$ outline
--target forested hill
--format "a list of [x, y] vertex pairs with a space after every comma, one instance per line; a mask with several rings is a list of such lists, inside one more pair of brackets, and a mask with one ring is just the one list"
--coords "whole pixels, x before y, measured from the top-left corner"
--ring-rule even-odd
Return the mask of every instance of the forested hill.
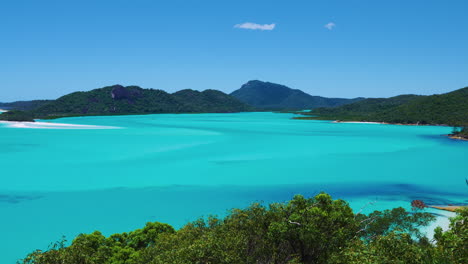
[[[64, 116], [89, 115], [109, 115], [132, 114], [169, 113], [223, 113], [249, 111], [252, 108], [241, 102], [235, 98], [222, 92], [215, 90], [206, 90], [202, 92], [191, 90], [184, 90], [171, 94], [162, 90], [150, 89], [144, 89], [137, 86], [127, 86], [115, 85], [84, 92], [75, 92], [61, 97], [57, 99], [41, 105], [35, 109], [27, 112], [27, 116], [32, 116], [35, 118], [52, 118]], [[21, 116], [20, 121], [24, 121], [25, 112], [12, 112], [8, 114], [8, 120], [14, 120], [16, 116]], [[6, 119], [7, 115], [0, 115], [0, 119]]]
[[231, 93], [231, 95], [243, 102], [260, 109], [269, 110], [298, 110], [322, 107], [332, 107], [346, 104], [362, 100], [363, 98], [348, 99], [338, 98], [329, 98], [310, 95], [298, 89], [292, 89], [283, 85], [255, 80], [252, 80], [241, 86], [241, 88]]
[[322, 108], [316, 109], [308, 113], [312, 117], [300, 117], [300, 119], [314, 119], [331, 120], [354, 121], [369, 121], [395, 123], [410, 124], [434, 124], [457, 125], [468, 124], [468, 87], [466, 87], [455, 91], [443, 94], [427, 96], [407, 95], [402, 95], [389, 98], [367, 99], [348, 105], [332, 108]]
[[32, 110], [39, 107], [52, 101], [53, 100], [33, 100], [29, 101], [17, 101], [13, 102], [5, 103], [0, 102], [0, 108], [8, 110], [8, 109], [23, 110], [23, 111]]

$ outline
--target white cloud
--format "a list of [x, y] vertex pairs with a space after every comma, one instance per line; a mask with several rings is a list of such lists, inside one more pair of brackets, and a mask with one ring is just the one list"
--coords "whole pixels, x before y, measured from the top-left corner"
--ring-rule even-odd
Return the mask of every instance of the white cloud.
[[236, 28], [253, 30], [268, 30], [270, 31], [274, 29], [276, 25], [277, 24], [271, 23], [273, 24], [258, 24], [249, 22], [245, 22], [247, 23], [237, 24], [233, 27]]
[[333, 30], [334, 28], [335, 26], [336, 28], [336, 24], [332, 22], [328, 22], [330, 23], [327, 23], [324, 27], [328, 29], [329, 30]]

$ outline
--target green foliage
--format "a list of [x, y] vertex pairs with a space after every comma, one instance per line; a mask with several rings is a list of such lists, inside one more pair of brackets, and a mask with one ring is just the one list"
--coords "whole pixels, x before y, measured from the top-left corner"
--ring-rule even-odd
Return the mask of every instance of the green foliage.
[[30, 101], [19, 101], [7, 103], [0, 103], [0, 108], [10, 110], [16, 110], [27, 111], [35, 109], [39, 107], [52, 101], [53, 100], [34, 100]]
[[420, 227], [426, 226], [436, 218], [432, 214], [419, 212], [410, 214], [400, 207], [401, 208], [395, 208], [391, 210], [375, 211], [367, 216], [359, 215], [358, 218], [361, 223], [362, 230], [361, 237], [367, 241], [371, 241], [375, 237], [388, 235], [392, 233], [407, 234], [414, 237], [421, 238]]
[[130, 264], [139, 262], [141, 258], [140, 254], [147, 248], [155, 245], [161, 235], [174, 233], [176, 231], [169, 225], [156, 222], [154, 223], [149, 223], [142, 229], [138, 229], [130, 233], [114, 234], [107, 238], [98, 231], [88, 234], [81, 234], [75, 238], [69, 247], [65, 247], [66, 240], [55, 243], [48, 251], [44, 252], [38, 250], [28, 255], [23, 261], [23, 263], [77, 263], [75, 264], [84, 263], [123, 263]]
[[348, 204], [341, 200], [333, 200], [328, 194], [322, 193], [312, 198], [308, 198], [298, 195], [288, 202], [271, 204], [267, 207], [256, 202], [246, 209], [232, 209], [225, 218], [210, 217], [192, 222], [177, 231], [168, 225], [159, 223], [149, 223], [143, 228], [129, 233], [115, 234], [105, 238], [100, 232], [78, 235], [68, 247], [65, 240], [57, 243], [45, 252], [37, 251], [30, 254], [24, 259], [23, 263], [49, 264], [53, 263], [68, 264], [90, 263], [95, 264], [114, 263], [123, 264], [150, 263], [154, 264], [171, 263], [183, 264], [196, 263], [290, 263], [389, 263], [467, 263], [467, 210], [461, 211], [457, 217], [452, 220], [452, 229], [443, 233], [439, 228], [436, 232], [436, 244], [430, 243], [426, 237], [419, 238], [418, 227], [427, 225], [434, 217], [426, 213], [409, 213], [401, 208], [380, 212], [376, 211], [369, 215], [354, 214]]
[[444, 94], [428, 96], [405, 95], [389, 98], [366, 99], [356, 103], [334, 108], [320, 108], [306, 114], [315, 115], [312, 117], [301, 117], [298, 119], [314, 119], [331, 120], [354, 121], [368, 121], [394, 123], [409, 124], [432, 124], [459, 125], [468, 123], [468, 87]]
[[439, 246], [438, 250], [445, 256], [447, 260], [455, 260], [454, 264], [455, 263], [468, 263], [468, 208], [465, 207], [464, 209], [457, 209], [457, 216], [452, 219], [450, 225], [450, 230], [446, 232], [442, 232], [441, 228], [436, 228], [434, 236]]
[[110, 115], [133, 114], [168, 113], [189, 113], [212, 112], [237, 112], [249, 110], [249, 107], [230, 96], [218, 91], [212, 90], [208, 90], [201, 92], [190, 90], [183, 90], [173, 94], [166, 93], [165, 91], [152, 89], [145, 89], [135, 86], [130, 86], [124, 87], [119, 85], [115, 85], [85, 92], [77, 92], [66, 95], [52, 102], [35, 109], [33, 112], [36, 116], [44, 118], [78, 115]]
[[[143, 89], [137, 86], [130, 86], [124, 87], [120, 85], [115, 85], [84, 92], [75, 92], [50, 101], [35, 101], [23, 102], [30, 111], [21, 115], [17, 114], [15, 115], [9, 114], [1, 118], [12, 121], [30, 121], [24, 120], [23, 116], [27, 115], [39, 119], [48, 119], [61, 117], [91, 115], [115, 115], [138, 114], [171, 113], [224, 113], [248, 111], [252, 110], [252, 108], [231, 96], [215, 90], [206, 90], [202, 92], [191, 90], [184, 90], [171, 94], [161, 90], [149, 89]], [[19, 101], [14, 105], [19, 106]]]
[[336, 98], [328, 98], [317, 96], [312, 96], [300, 90], [290, 88], [286, 86], [278, 84], [254, 80], [246, 83], [239, 89], [231, 93], [231, 95], [243, 102], [263, 110], [300, 110], [321, 107], [332, 107], [346, 104], [362, 100], [363, 98], [348, 99]]
[[7, 121], [23, 121], [34, 122], [34, 115], [29, 112], [22, 111], [16, 110], [11, 110], [13, 111], [8, 111], [0, 114], [0, 120]]

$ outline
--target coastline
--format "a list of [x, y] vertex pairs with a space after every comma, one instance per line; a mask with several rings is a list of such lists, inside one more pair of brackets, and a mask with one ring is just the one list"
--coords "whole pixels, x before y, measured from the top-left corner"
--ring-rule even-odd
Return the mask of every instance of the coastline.
[[435, 209], [447, 211], [452, 212], [456, 212], [457, 208], [458, 209], [466, 208], [468, 206], [462, 206], [444, 205], [428, 205], [429, 208], [433, 208]]
[[391, 124], [389, 123], [381, 122], [377, 122], [361, 121], [346, 121], [334, 120], [336, 121], [332, 121], [332, 123], [343, 123], [360, 124]]
[[37, 122], [33, 122], [13, 121], [0, 121], [0, 124], [6, 124], [7, 127], [14, 128], [21, 128], [44, 129], [120, 129], [121, 127], [102, 126], [90, 125], [69, 124], [63, 123], [59, 123]]
[[[412, 126], [438, 126], [449, 127], [449, 125], [445, 124], [412, 124], [394, 123], [382, 122], [362, 121], [348, 121], [334, 120], [330, 120], [331, 123], [338, 123], [359, 124], [372, 124], [391, 125]], [[448, 135], [443, 135], [451, 139], [455, 140], [468, 141], [468, 136], [459, 135], [455, 134], [446, 134]], [[319, 120], [321, 119], [316, 119], [305, 117], [295, 117], [292, 119], [301, 120]]]
[[468, 137], [466, 136], [462, 136], [454, 134], [448, 134], [447, 136], [451, 139], [457, 140], [468, 141]]
[[392, 125], [411, 126], [437, 126], [450, 127], [449, 125], [445, 124], [423, 124], [415, 123], [417, 124], [411, 123], [397, 123], [381, 122], [363, 121], [344, 121], [336, 120], [331, 122], [336, 123], [355, 123], [374, 124], [381, 124]]

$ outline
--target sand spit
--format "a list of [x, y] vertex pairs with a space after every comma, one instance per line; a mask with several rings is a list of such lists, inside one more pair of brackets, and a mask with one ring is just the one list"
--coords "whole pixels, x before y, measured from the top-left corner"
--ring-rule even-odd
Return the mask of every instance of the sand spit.
[[0, 124], [6, 124], [7, 127], [18, 128], [42, 129], [119, 129], [120, 127], [105, 126], [87, 125], [70, 124], [60, 123], [38, 122], [26, 122], [6, 121], [0, 121]]

